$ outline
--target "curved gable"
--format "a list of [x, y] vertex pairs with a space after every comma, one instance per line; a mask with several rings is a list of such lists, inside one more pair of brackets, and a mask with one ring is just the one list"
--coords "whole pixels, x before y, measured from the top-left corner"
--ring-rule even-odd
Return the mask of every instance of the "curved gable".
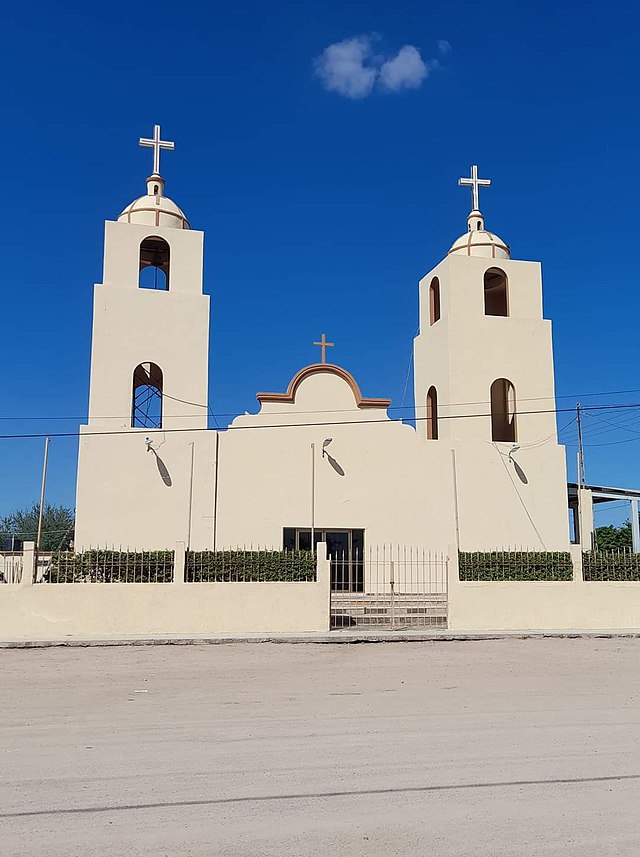
[[332, 364], [321, 363], [310, 365], [300, 370], [292, 379], [285, 393], [257, 393], [257, 398], [260, 403], [294, 403], [297, 389], [304, 380], [314, 375], [322, 373], [329, 373], [338, 377], [347, 383], [352, 390], [357, 408], [386, 408], [391, 404], [391, 400], [384, 398], [367, 398], [363, 397], [357, 381], [347, 370]]

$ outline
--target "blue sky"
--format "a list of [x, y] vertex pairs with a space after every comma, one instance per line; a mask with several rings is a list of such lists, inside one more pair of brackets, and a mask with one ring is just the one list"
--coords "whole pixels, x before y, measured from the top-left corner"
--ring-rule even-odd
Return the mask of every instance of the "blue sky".
[[[494, 185], [481, 196], [488, 226], [510, 243], [514, 257], [543, 261], [546, 316], [553, 320], [559, 405], [639, 401], [637, 315], [640, 256], [637, 251], [638, 117], [637, 10], [625, 3], [447, 3], [243, 2], [157, 3], [18, 4], [4, 12], [0, 41], [3, 105], [0, 115], [3, 176], [0, 364], [3, 373], [0, 434], [76, 430], [87, 409], [92, 287], [100, 278], [103, 224], [143, 191], [151, 154], [136, 144], [158, 122], [177, 150], [162, 157], [168, 192], [206, 235], [206, 291], [212, 295], [211, 404], [217, 415], [255, 409], [255, 392], [283, 389], [296, 370], [317, 358], [312, 343], [323, 330], [336, 345], [331, 357], [354, 373], [367, 396], [390, 396], [401, 406], [417, 315], [417, 282], [442, 256], [465, 227], [469, 193], [455, 184], [474, 161]], [[589, 481], [639, 487], [640, 411], [591, 413], [585, 419]], [[42, 440], [0, 440], [0, 514], [38, 496]], [[375, 70], [356, 98], [326, 89], [332, 78], [314, 73], [314, 61], [328, 46], [357, 36], [369, 40]], [[52, 442], [49, 493], [51, 501], [74, 505], [76, 439]], [[407, 45], [417, 50], [426, 78], [412, 53], [408, 69], [382, 66]], [[570, 477], [574, 474], [575, 447], [568, 446]], [[574, 425], [561, 438], [575, 443]], [[559, 414], [561, 427], [572, 414]]]

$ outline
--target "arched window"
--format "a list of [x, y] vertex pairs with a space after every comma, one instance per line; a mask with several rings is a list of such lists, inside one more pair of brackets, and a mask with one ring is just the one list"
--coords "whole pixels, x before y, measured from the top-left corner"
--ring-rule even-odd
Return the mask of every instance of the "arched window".
[[516, 413], [516, 401], [515, 388], [509, 380], [501, 378], [493, 382], [490, 393], [491, 403], [491, 425], [493, 441], [515, 442], [517, 438]]
[[169, 245], [164, 239], [157, 237], [148, 237], [142, 241], [140, 247], [139, 272], [139, 288], [169, 290], [170, 249]]
[[133, 373], [132, 410], [131, 426], [135, 428], [143, 428], [156, 429], [162, 427], [163, 372], [155, 363], [146, 362], [137, 366]]
[[428, 439], [438, 440], [438, 421], [437, 398], [437, 392], [435, 387], [431, 386], [427, 392], [426, 409], [427, 440]]
[[440, 302], [440, 287], [438, 278], [434, 277], [431, 282], [429, 289], [429, 302], [430, 324], [431, 326], [441, 318]]
[[484, 275], [484, 299], [485, 315], [494, 316], [501, 316], [505, 317], [509, 315], [508, 306], [508, 287], [506, 274], [502, 270], [495, 268], [489, 268]]

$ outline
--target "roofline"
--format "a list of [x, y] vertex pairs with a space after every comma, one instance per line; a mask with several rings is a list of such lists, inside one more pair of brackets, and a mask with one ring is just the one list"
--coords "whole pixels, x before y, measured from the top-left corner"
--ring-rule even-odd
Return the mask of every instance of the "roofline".
[[293, 404], [295, 400], [295, 396], [298, 386], [307, 378], [314, 374], [327, 373], [336, 375], [346, 382], [351, 388], [358, 408], [389, 408], [392, 399], [382, 398], [364, 398], [358, 384], [353, 375], [343, 368], [333, 364], [323, 363], [316, 363], [303, 368], [292, 378], [285, 393], [258, 393], [257, 398], [260, 403], [268, 403], [272, 402]]
[[569, 482], [567, 485], [569, 497], [572, 498], [577, 497], [578, 488], [581, 487], [592, 492], [594, 501], [604, 502], [616, 500], [625, 500], [640, 499], [640, 489], [632, 489], [593, 485], [588, 485], [580, 486], [574, 482]]

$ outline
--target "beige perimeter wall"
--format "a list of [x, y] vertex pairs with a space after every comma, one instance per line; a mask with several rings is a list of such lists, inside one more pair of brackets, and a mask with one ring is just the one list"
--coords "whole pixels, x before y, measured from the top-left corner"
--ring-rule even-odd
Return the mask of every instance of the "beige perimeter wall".
[[328, 561], [319, 560], [317, 582], [277, 583], [169, 583], [165, 584], [113, 583], [36, 584], [32, 585], [8, 584], [0, 586], [0, 640], [31, 640], [70, 637], [102, 638], [111, 636], [227, 634], [327, 631], [329, 626], [329, 598], [330, 574]]
[[[574, 580], [570, 582], [530, 582], [516, 581], [494, 582], [459, 582], [456, 559], [450, 562], [449, 591], [449, 629], [455, 631], [477, 631], [498, 630], [502, 631], [539, 630], [583, 631], [606, 630], [640, 630], [640, 582], [583, 582], [579, 549], [572, 548], [574, 563]], [[449, 555], [454, 558], [458, 553], [452, 550]]]

